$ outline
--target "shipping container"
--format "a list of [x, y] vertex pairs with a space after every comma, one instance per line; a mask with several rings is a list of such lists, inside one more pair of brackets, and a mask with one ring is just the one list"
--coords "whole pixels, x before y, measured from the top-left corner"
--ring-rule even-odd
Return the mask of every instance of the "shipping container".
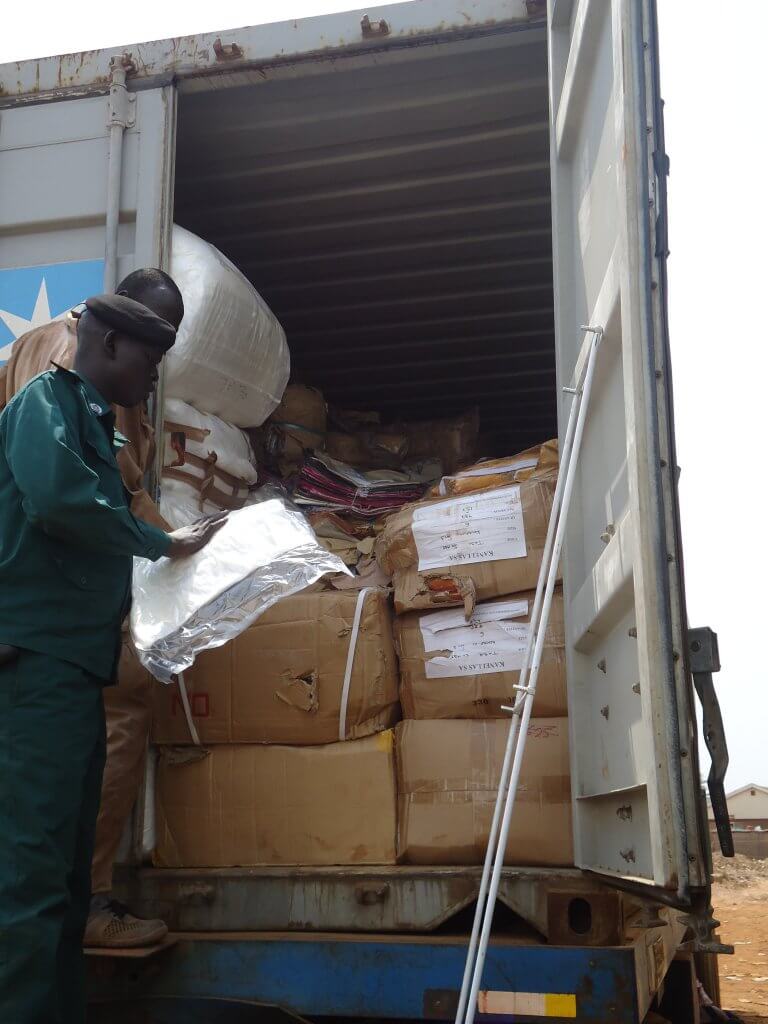
[[[563, 559], [576, 869], [508, 868], [501, 881], [498, 937], [489, 952], [484, 989], [498, 992], [511, 1020], [563, 1016], [544, 996], [567, 993], [579, 1022], [640, 1022], [661, 989], [689, 1002], [691, 959], [718, 949], [711, 916], [709, 832], [700, 785], [692, 668], [707, 674], [701, 635], [690, 636], [685, 611], [667, 320], [666, 176], [655, 0], [414, 0], [410, 3], [0, 66], [0, 361], [21, 333], [141, 265], [167, 266], [173, 221], [220, 247], [255, 284], [287, 329], [295, 377], [321, 387], [331, 401], [419, 419], [480, 407], [482, 433], [496, 455], [519, 451], [564, 429], [586, 324], [604, 328]], [[461, 979], [468, 911], [480, 881], [477, 868], [162, 870], [146, 866], [154, 843], [151, 770], [124, 885], [136, 911], [165, 916], [181, 941], [153, 958], [116, 961], [93, 976], [101, 1020], [207, 1020], [211, 1005], [275, 1006], [302, 1016], [452, 1019]], [[707, 705], [712, 737], [718, 713]]]

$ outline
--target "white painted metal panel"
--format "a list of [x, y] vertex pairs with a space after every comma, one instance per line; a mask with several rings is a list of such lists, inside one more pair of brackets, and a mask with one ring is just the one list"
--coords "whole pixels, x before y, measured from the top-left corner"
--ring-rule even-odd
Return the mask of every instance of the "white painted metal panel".
[[[109, 140], [107, 96], [92, 96], [55, 103], [31, 105], [0, 111], [0, 272], [7, 276], [20, 268], [43, 268], [50, 297], [55, 278], [71, 276], [72, 265], [104, 260]], [[169, 230], [175, 125], [175, 92], [170, 87], [140, 92], [135, 99], [136, 124], [127, 130], [124, 144], [120, 205], [119, 270], [121, 275], [140, 265], [163, 265]], [[9, 311], [19, 318], [16, 329], [20, 331], [23, 320], [36, 323], [32, 307]], [[5, 288], [3, 301], [6, 306], [14, 297], [12, 288]], [[74, 301], [67, 290], [59, 289], [60, 301]], [[0, 338], [0, 349], [8, 344], [8, 324]], [[18, 302], [29, 305], [30, 295], [19, 293]], [[41, 308], [37, 319], [45, 318], [46, 310]], [[64, 311], [50, 308], [54, 316]], [[93, 274], [86, 278], [93, 288]]]
[[[654, 121], [655, 56], [652, 5], [631, 0], [550, 0], [549, 55], [556, 337], [558, 381], [569, 383], [582, 345], [581, 324], [605, 327], [563, 560], [566, 594], [576, 857], [578, 866], [673, 891], [684, 899], [690, 886], [704, 884], [704, 871], [696, 809], [698, 780], [689, 682], [684, 670], [684, 609], [675, 526], [677, 518], [671, 426], [666, 416], [670, 372], [665, 358], [662, 277], [654, 242], [656, 203], [663, 184], [654, 175], [652, 153], [663, 137]], [[560, 421], [565, 422], [569, 396], [560, 395]]]

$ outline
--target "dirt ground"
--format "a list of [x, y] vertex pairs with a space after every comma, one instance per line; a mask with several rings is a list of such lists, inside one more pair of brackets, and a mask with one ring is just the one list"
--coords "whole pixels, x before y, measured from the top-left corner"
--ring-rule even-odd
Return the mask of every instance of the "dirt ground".
[[722, 941], [735, 947], [735, 955], [720, 958], [721, 995], [722, 1007], [736, 1013], [748, 1024], [768, 1024], [768, 861], [757, 861], [738, 855], [732, 861], [717, 857], [714, 867], [713, 904], [716, 918], [722, 922], [719, 930]]

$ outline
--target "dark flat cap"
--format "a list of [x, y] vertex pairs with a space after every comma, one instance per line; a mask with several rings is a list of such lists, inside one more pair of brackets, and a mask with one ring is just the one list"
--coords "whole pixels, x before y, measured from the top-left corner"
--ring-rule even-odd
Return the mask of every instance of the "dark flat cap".
[[170, 348], [176, 340], [176, 330], [172, 324], [157, 315], [145, 305], [126, 296], [105, 294], [86, 299], [85, 306], [93, 315], [113, 329], [132, 338], [154, 344], [166, 349]]

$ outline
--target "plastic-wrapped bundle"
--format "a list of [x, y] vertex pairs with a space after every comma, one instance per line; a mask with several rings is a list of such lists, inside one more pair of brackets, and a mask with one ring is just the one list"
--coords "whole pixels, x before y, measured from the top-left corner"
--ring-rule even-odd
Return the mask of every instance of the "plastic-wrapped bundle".
[[326, 440], [327, 414], [325, 399], [319, 390], [299, 384], [289, 384], [280, 404], [264, 428], [264, 439], [266, 454], [279, 465], [282, 475], [288, 476], [299, 467], [308, 451], [324, 449]]
[[164, 451], [160, 506], [161, 514], [174, 529], [187, 524], [204, 515], [220, 510], [241, 508], [247, 505], [251, 487], [258, 481], [258, 472], [248, 436], [239, 428], [214, 416], [203, 413], [178, 399], [168, 399], [164, 407]]
[[322, 548], [305, 518], [296, 510], [281, 500], [269, 500], [231, 513], [226, 523], [203, 550], [188, 558], [150, 562], [136, 558], [134, 563], [131, 631], [141, 662], [159, 680], [170, 683], [172, 676], [188, 669], [202, 650], [218, 647], [238, 635], [281, 598], [303, 590], [327, 573], [349, 572], [342, 561]]
[[214, 247], [183, 228], [173, 226], [171, 272], [183, 295], [185, 314], [174, 346], [166, 357], [165, 398], [178, 398], [240, 427], [257, 426], [264, 422], [280, 402], [289, 378], [290, 357], [283, 329], [260, 295], [234, 265]]

